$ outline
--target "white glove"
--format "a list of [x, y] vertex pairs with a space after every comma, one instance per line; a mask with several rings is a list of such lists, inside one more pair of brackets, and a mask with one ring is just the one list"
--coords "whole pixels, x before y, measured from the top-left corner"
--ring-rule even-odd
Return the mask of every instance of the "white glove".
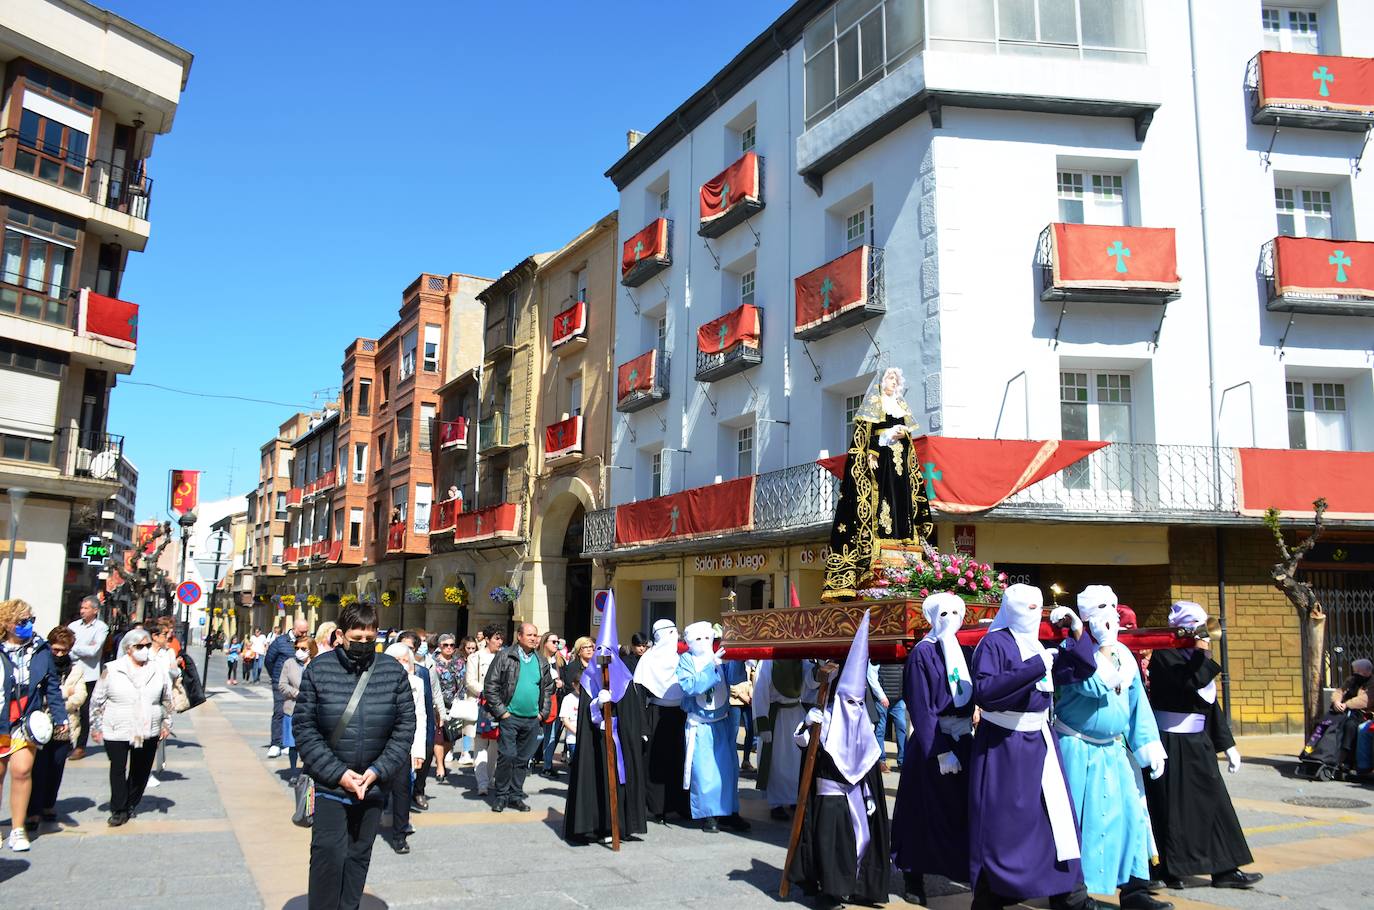
[[941, 775], [957, 774], [961, 772], [962, 767], [956, 756], [951, 752], [938, 754], [939, 771]]
[[772, 739], [771, 731], [759, 732], [757, 736], [759, 744], [767, 743], [771, 743]]
[[1225, 754], [1228, 761], [1228, 771], [1233, 774], [1238, 773], [1241, 768], [1242, 760], [1238, 749], [1234, 746], [1226, 750]]
[[720, 665], [723, 661], [726, 650], [723, 646], [714, 652], [714, 661], [716, 665]]
[[1159, 780], [1162, 776], [1164, 772], [1166, 760], [1166, 756], [1158, 756], [1149, 764], [1150, 780]]
[[1053, 669], [1056, 655], [1056, 649], [1047, 648], [1042, 650], [1039, 656], [1044, 662], [1047, 673]]
[[1053, 608], [1048, 619], [1051, 625], [1056, 625], [1066, 618], [1070, 620], [1070, 627], [1073, 634], [1077, 636], [1081, 633], [1083, 626], [1082, 622], [1076, 611], [1069, 607], [1063, 606]]
[[814, 724], [823, 724], [824, 720], [824, 714], [820, 708], [814, 707], [808, 710], [805, 721], [807, 726]]
[[1167, 755], [1161, 742], [1153, 741], [1146, 744], [1136, 751], [1135, 756], [1138, 763], [1143, 769], [1148, 769], [1152, 780], [1157, 780], [1163, 776]]
[[612, 702], [612, 693], [607, 689], [602, 689], [597, 696], [597, 701], [603, 706]]

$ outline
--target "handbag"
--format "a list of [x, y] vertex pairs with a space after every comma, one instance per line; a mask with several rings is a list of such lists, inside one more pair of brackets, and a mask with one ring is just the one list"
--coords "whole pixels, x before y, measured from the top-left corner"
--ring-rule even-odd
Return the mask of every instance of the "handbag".
[[476, 734], [478, 738], [489, 740], [498, 740], [500, 733], [499, 724], [492, 716], [486, 705], [486, 701], [483, 697], [479, 702], [476, 721]]
[[185, 687], [181, 679], [177, 678], [172, 683], [171, 705], [174, 713], [182, 713], [190, 709], [190, 700]]
[[[312, 828], [316, 797], [314, 781], [308, 773], [302, 773], [293, 784], [294, 802], [292, 821], [298, 827]], [[360, 676], [342, 713], [329, 738], [330, 750], [336, 750], [343, 733], [356, 712], [358, 704], [375, 665], [375, 660]]]

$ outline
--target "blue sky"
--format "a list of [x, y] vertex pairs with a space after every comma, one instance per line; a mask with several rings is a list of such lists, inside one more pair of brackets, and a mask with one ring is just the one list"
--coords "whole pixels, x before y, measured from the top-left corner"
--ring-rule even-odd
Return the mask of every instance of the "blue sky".
[[[338, 386], [343, 349], [354, 337], [378, 335], [395, 320], [402, 289], [422, 271], [497, 275], [530, 253], [556, 248], [618, 204], [613, 184], [601, 175], [623, 152], [627, 128], [649, 129], [690, 95], [787, 7], [785, 0], [658, 2], [393, 2], [389, 4], [276, 2], [170, 3], [165, 0], [104, 0], [113, 11], [191, 51], [196, 56], [171, 134], [157, 139], [150, 162], [152, 237], [145, 253], [131, 255], [120, 295], [142, 305], [136, 371], [113, 392], [109, 432], [126, 435], [126, 452], [140, 469], [139, 518], [165, 514], [167, 473], [172, 467], [203, 469], [202, 499], [222, 498], [229, 490], [241, 494], [256, 484], [258, 448], [294, 409], [324, 402], [313, 393]], [[189, 397], [132, 382], [281, 402], [283, 406]]]

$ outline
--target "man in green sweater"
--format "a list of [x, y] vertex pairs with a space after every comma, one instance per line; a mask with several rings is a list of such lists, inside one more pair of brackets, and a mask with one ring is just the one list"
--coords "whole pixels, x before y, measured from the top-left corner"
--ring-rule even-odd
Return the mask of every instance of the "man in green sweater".
[[499, 725], [498, 756], [494, 780], [493, 812], [502, 812], [507, 806], [522, 812], [530, 811], [523, 787], [531, 760], [538, 747], [543, 724], [550, 716], [554, 683], [547, 663], [536, 651], [539, 639], [538, 629], [530, 622], [518, 624], [514, 644], [501, 651], [493, 661], [487, 675], [483, 693], [487, 709]]

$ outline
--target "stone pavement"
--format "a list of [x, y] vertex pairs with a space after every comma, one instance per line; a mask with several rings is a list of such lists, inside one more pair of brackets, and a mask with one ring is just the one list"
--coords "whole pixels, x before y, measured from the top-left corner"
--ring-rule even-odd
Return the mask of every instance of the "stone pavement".
[[[219, 655], [212, 664], [211, 701], [177, 720], [164, 784], [150, 791], [138, 816], [122, 829], [106, 827], [107, 765], [102, 751], [70, 765], [58, 805], [62, 824], [38, 834], [29, 854], [0, 853], [0, 897], [7, 907], [55, 908], [93, 899], [135, 901], [143, 908], [304, 908], [309, 832], [290, 825], [291, 797], [284, 781], [286, 759], [266, 759], [271, 700], [266, 685], [225, 687]], [[430, 782], [431, 811], [413, 814], [412, 854], [398, 857], [379, 839], [374, 854], [365, 907], [519, 907], [592, 907], [630, 910], [640, 907], [774, 907], [787, 826], [767, 819], [767, 808], [751, 788], [743, 790], [744, 814], [755, 823], [751, 836], [715, 835], [680, 826], [656, 827], [641, 841], [625, 843], [619, 855], [600, 845], [570, 847], [559, 839], [565, 784], [531, 777], [531, 814], [493, 813], [475, 796], [470, 772], [443, 784]], [[1264, 881], [1254, 892], [1221, 891], [1202, 886], [1168, 896], [1182, 910], [1310, 908], [1328, 910], [1374, 905], [1374, 789], [1345, 783], [1314, 784], [1292, 776], [1296, 737], [1265, 737], [1240, 741], [1247, 762], [1241, 774], [1227, 777]], [[964, 890], [932, 879], [932, 906], [946, 910], [969, 906]], [[1313, 797], [1355, 799], [1367, 804], [1350, 808], [1313, 808], [1288, 801]], [[8, 793], [0, 812], [0, 831], [8, 832]], [[895, 793], [896, 774], [888, 777], [889, 797]]]

